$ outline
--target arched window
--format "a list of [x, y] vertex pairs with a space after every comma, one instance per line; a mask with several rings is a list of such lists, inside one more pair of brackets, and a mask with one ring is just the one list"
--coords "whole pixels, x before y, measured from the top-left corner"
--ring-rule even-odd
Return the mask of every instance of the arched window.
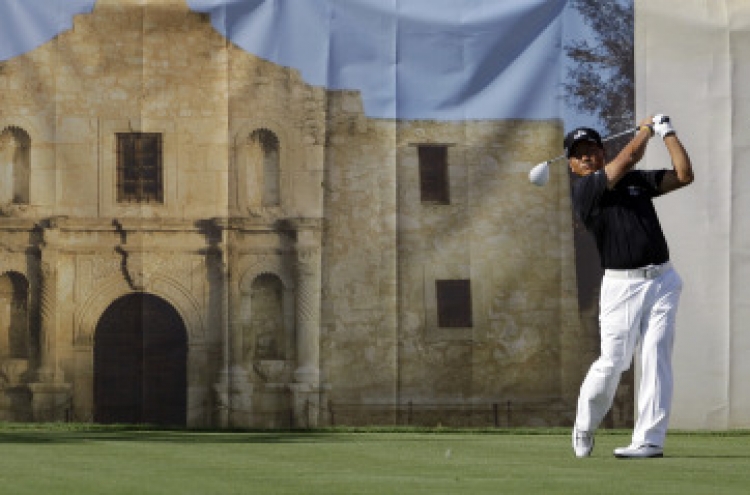
[[251, 134], [249, 139], [251, 160], [251, 165], [256, 173], [250, 173], [247, 177], [256, 177], [259, 183], [256, 187], [248, 187], [249, 191], [257, 190], [260, 194], [260, 205], [266, 207], [279, 206], [281, 202], [280, 179], [280, 146], [278, 136], [268, 129], [257, 129]]
[[31, 141], [28, 133], [19, 127], [8, 126], [0, 134], [0, 204], [28, 204], [30, 196], [29, 187], [30, 179], [30, 147]]

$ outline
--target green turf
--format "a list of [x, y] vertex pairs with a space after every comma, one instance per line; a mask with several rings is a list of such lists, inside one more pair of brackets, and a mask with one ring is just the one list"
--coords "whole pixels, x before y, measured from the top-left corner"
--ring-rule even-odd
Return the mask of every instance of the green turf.
[[202, 494], [328, 494], [586, 494], [747, 494], [750, 490], [750, 432], [720, 434], [670, 433], [665, 458], [639, 461], [615, 459], [611, 454], [612, 448], [629, 443], [628, 432], [603, 431], [596, 437], [596, 448], [591, 459], [574, 459], [567, 430], [327, 430], [304, 432], [225, 432], [169, 431], [119, 427], [0, 425], [0, 489], [3, 494], [23, 495], [28, 494]]

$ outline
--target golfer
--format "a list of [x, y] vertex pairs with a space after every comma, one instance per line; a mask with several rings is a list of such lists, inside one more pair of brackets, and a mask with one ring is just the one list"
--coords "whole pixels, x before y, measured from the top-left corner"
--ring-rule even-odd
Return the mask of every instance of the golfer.
[[[576, 457], [588, 457], [594, 448], [594, 434], [611, 405], [622, 373], [630, 367], [636, 347], [640, 344], [641, 372], [638, 399], [638, 414], [630, 446], [615, 449], [614, 455], [623, 458], [641, 458], [662, 457], [670, 413], [673, 385], [671, 358], [675, 328], [675, 318], [683, 282], [670, 263], [670, 253], [651, 199], [689, 185], [694, 180], [691, 162], [668, 117], [659, 115], [642, 120], [634, 137], [613, 160], [605, 164], [605, 153], [599, 133], [589, 128], [574, 129], [564, 139], [565, 153], [574, 174], [572, 196], [575, 213], [595, 238], [604, 272], [601, 288], [600, 311], [601, 355], [590, 368], [581, 386], [572, 438]], [[633, 170], [644, 154], [648, 141], [655, 133], [662, 138], [672, 160], [672, 168], [660, 170]]]

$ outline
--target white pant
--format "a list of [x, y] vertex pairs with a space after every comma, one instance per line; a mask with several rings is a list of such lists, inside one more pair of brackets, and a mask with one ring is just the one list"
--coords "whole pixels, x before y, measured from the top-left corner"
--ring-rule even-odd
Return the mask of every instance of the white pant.
[[675, 318], [683, 281], [671, 267], [656, 278], [617, 278], [605, 275], [602, 281], [600, 303], [601, 355], [591, 366], [582, 384], [578, 401], [576, 424], [577, 429], [591, 432], [595, 431], [610, 408], [622, 373], [629, 369], [636, 347], [641, 344], [640, 359], [641, 366], [640, 387], [638, 397], [638, 414], [632, 438], [633, 443], [648, 443], [663, 447], [671, 409], [673, 382], [671, 359], [675, 330]]

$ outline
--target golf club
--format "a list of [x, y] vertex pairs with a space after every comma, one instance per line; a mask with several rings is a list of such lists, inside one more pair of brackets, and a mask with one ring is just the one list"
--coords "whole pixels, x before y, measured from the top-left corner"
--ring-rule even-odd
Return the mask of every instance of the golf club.
[[[541, 163], [532, 168], [529, 173], [529, 181], [533, 184], [539, 186], [543, 186], [549, 181], [549, 165], [559, 160], [566, 159], [566, 155], [564, 153], [558, 156]], [[635, 127], [606, 137], [602, 139], [603, 143], [637, 131], [639, 127]]]

